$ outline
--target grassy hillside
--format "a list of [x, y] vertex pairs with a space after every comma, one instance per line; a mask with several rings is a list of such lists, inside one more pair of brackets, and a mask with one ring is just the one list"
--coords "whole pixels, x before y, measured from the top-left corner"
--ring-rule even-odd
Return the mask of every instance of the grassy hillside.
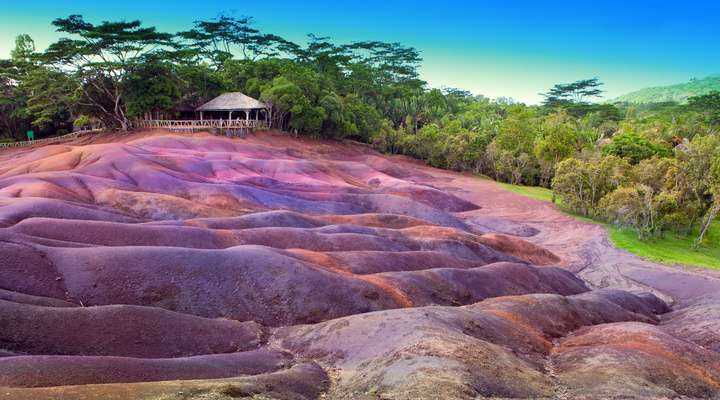
[[[640, 240], [635, 232], [629, 229], [617, 227], [613, 225], [604, 224], [608, 231], [610, 241], [617, 247], [653, 261], [669, 264], [678, 264], [710, 268], [720, 268], [720, 219], [712, 224], [710, 229], [706, 236], [704, 245], [697, 251], [692, 250], [692, 243], [695, 236], [684, 236], [668, 233], [662, 238], [645, 240]], [[514, 185], [503, 183], [499, 184], [506, 190], [538, 200], [551, 201], [552, 197], [552, 191], [545, 188]], [[585, 218], [579, 218], [585, 221], [599, 223]]]
[[651, 87], [642, 89], [613, 99], [611, 102], [624, 102], [640, 104], [673, 101], [681, 103], [685, 103], [688, 97], [706, 94], [712, 91], [720, 91], [720, 75], [714, 75], [701, 79], [697, 79], [684, 83], [666, 86]]

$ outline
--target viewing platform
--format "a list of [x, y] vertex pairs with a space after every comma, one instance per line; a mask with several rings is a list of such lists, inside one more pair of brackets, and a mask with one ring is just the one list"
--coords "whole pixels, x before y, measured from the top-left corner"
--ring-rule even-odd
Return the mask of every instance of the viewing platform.
[[265, 120], [229, 119], [203, 119], [201, 120], [140, 120], [136, 121], [136, 128], [148, 128], [167, 129], [171, 131], [182, 132], [191, 132], [209, 130], [221, 130], [229, 136], [233, 136], [244, 135], [255, 129], [261, 129], [269, 127]]
[[171, 120], [157, 119], [143, 119], [135, 122], [135, 128], [156, 128], [179, 132], [192, 132], [204, 130], [208, 130], [212, 133], [220, 133], [229, 136], [244, 136], [252, 130], [268, 127], [269, 110], [267, 105], [240, 92], [224, 93], [199, 107], [195, 109], [196, 119]]

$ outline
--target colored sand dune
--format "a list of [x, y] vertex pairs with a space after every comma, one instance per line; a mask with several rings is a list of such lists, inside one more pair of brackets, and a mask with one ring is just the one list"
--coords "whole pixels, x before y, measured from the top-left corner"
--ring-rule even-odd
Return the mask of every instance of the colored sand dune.
[[[720, 395], [720, 306], [715, 277], [655, 268], [630, 259], [625, 270], [615, 268], [622, 256], [603, 250], [600, 229], [554, 212], [552, 206], [493, 189], [493, 183], [426, 167], [408, 159], [384, 157], [364, 146], [259, 134], [244, 140], [214, 137], [207, 134], [173, 135], [158, 131], [123, 135], [106, 134], [57, 145], [0, 152], [0, 399], [105, 399], [276, 398], [281, 399], [583, 398], [710, 397]], [[706, 282], [698, 289], [689, 289], [680, 282]]]

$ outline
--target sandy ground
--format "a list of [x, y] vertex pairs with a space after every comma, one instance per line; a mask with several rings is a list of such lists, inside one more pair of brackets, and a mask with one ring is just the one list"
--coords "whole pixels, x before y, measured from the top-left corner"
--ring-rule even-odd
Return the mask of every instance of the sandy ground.
[[[388, 157], [406, 167], [423, 171], [432, 179], [417, 178], [408, 180], [440, 188], [480, 206], [480, 210], [455, 214], [466, 220], [476, 216], [493, 217], [531, 226], [540, 232], [526, 239], [562, 256], [561, 265], [576, 273], [594, 287], [637, 288], [644, 290], [651, 289], [668, 299], [673, 299], [681, 302], [692, 298], [720, 293], [720, 271], [676, 265], [670, 266], [645, 260], [626, 251], [616, 248], [609, 242], [604, 228], [572, 218], [559, 211], [555, 205], [529, 198], [504, 190], [491, 180], [430, 167], [417, 160], [401, 156]], [[114, 143], [125, 143], [143, 138], [166, 135], [165, 131], [142, 131], [130, 133], [111, 133], [100, 136], [85, 136], [68, 144], [76, 145]], [[250, 143], [275, 143], [280, 137], [290, 148], [295, 142], [304, 140], [268, 134], [261, 134], [245, 140]], [[4, 152], [22, 153], [32, 151], [33, 147], [21, 149], [9, 149]], [[212, 137], [207, 133], [193, 133], [194, 137]], [[313, 146], [313, 140], [304, 144]]]
[[258, 398], [289, 399], [469, 399], [504, 398], [591, 399], [711, 398], [720, 394], [720, 275], [715, 271], [657, 265], [612, 247], [602, 227], [572, 219], [550, 204], [507, 192], [493, 181], [431, 168], [406, 157], [386, 157], [363, 145], [260, 133], [241, 139], [149, 131], [88, 136], [60, 145], [0, 151], [0, 399], [141, 399], [156, 400]]
[[528, 225], [538, 230], [538, 234], [525, 239], [552, 251], [563, 258], [561, 265], [575, 273], [593, 287], [598, 288], [608, 287], [641, 291], [651, 291], [667, 301], [676, 302], [681, 306], [703, 298], [720, 296], [720, 271], [677, 265], [673, 266], [652, 262], [615, 247], [609, 242], [606, 230], [601, 226], [577, 220], [564, 214], [554, 205], [505, 191], [493, 181], [427, 168], [428, 172], [435, 176], [446, 177], [453, 180], [446, 188], [462, 198], [480, 205], [482, 209], [461, 214], [465, 219], [478, 215], [495, 217]]

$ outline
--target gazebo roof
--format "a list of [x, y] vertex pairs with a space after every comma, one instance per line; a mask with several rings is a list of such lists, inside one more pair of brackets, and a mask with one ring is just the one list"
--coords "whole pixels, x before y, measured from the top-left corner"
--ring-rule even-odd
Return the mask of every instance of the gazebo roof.
[[229, 111], [255, 109], [264, 109], [268, 107], [263, 103], [240, 92], [227, 92], [229, 93], [224, 93], [204, 104], [196, 109], [198, 111]]

